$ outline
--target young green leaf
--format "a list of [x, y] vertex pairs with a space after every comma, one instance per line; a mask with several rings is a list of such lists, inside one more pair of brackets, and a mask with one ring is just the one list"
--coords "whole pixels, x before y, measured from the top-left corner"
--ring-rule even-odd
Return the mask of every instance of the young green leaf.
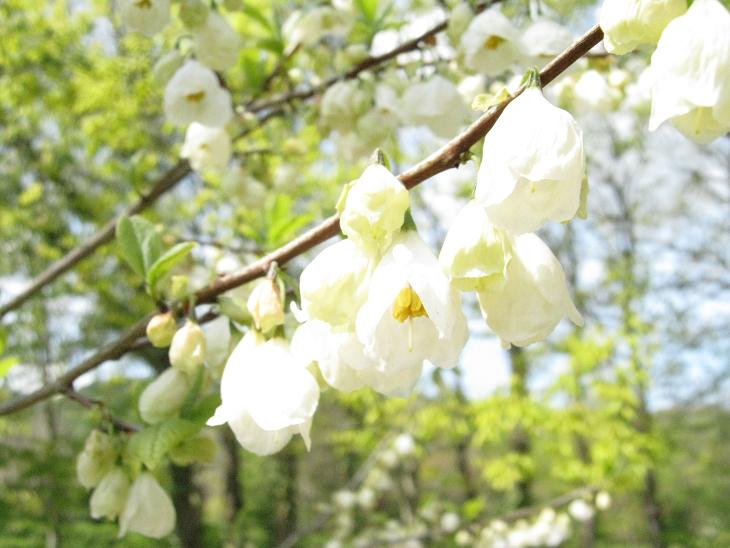
[[148, 469], [156, 468], [168, 452], [184, 440], [193, 436], [199, 430], [200, 426], [188, 420], [177, 418], [173, 418], [149, 427], [144, 430], [133, 435], [129, 443], [129, 449], [132, 455], [140, 459]]
[[154, 263], [147, 269], [146, 280], [148, 287], [153, 291], [158, 283], [170, 270], [187, 256], [197, 245], [195, 242], [181, 242], [166, 251], [154, 261]]

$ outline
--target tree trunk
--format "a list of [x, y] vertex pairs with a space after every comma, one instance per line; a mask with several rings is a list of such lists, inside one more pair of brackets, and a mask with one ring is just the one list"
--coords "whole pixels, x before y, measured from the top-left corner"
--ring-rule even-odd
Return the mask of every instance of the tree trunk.
[[284, 484], [283, 500], [281, 502], [277, 515], [275, 533], [275, 544], [279, 545], [291, 534], [297, 529], [298, 513], [298, 456], [295, 449], [289, 447], [280, 453], [279, 458]]
[[[511, 389], [513, 396], [525, 399], [528, 395], [527, 381], [528, 373], [528, 364], [526, 356], [523, 350], [517, 347], [513, 347], [509, 350], [511, 366]], [[522, 456], [530, 455], [531, 445], [529, 435], [523, 425], [518, 425], [513, 432], [510, 444], [513, 451]], [[517, 499], [516, 503], [518, 508], [526, 507], [532, 504], [532, 477], [523, 472], [523, 477], [516, 484]]]
[[200, 493], [193, 481], [193, 466], [179, 467], [171, 464], [171, 473], [173, 481], [172, 496], [177, 516], [176, 524], [178, 537], [183, 548], [197, 548], [202, 547], [202, 532], [200, 498]]

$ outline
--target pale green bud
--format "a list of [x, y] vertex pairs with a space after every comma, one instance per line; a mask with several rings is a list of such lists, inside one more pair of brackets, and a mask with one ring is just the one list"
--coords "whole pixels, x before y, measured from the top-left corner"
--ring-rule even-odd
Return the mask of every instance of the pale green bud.
[[204, 333], [198, 324], [188, 319], [185, 324], [174, 335], [169, 351], [169, 358], [171, 365], [189, 374], [195, 373], [196, 369], [204, 363], [206, 342]]
[[117, 456], [116, 446], [112, 437], [98, 430], [92, 430], [86, 440], [84, 448], [77, 458], [76, 467], [77, 477], [79, 481], [85, 488], [89, 489], [96, 486], [112, 468], [114, 466]]
[[152, 345], [159, 348], [163, 348], [170, 345], [177, 329], [176, 322], [171, 312], [156, 314], [149, 322], [146, 328], [146, 334]]
[[250, 296], [247, 303], [247, 307], [253, 318], [256, 326], [261, 332], [266, 333], [278, 326], [284, 324], [285, 316], [282, 293], [277, 280], [267, 278], [263, 280], [255, 287]]
[[104, 477], [95, 489], [90, 499], [90, 515], [95, 519], [106, 518], [112, 520], [116, 519], [123, 509], [129, 492], [130, 484], [129, 480], [125, 472], [120, 467], [115, 467], [108, 473]]
[[157, 423], [177, 415], [183, 404], [189, 391], [191, 383], [187, 374], [178, 369], [172, 367], [167, 369], [146, 387], [139, 399], [139, 409], [140, 415], [145, 422], [152, 424]]

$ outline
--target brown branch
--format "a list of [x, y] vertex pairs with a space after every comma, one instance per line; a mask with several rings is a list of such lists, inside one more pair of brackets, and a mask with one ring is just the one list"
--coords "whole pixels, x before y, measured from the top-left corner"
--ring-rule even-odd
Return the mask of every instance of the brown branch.
[[103, 418], [111, 424], [118, 430], [122, 432], [133, 433], [142, 430], [139, 426], [117, 418], [113, 416], [106, 406], [102, 401], [90, 398], [76, 391], [72, 386], [68, 386], [63, 392], [65, 396], [85, 407], [90, 409], [97, 408], [101, 411]]
[[[196, 303], [209, 303], [214, 301], [220, 294], [265, 275], [273, 261], [282, 265], [339, 233], [339, 220], [336, 215], [329, 218], [300, 236], [248, 266], [238, 273], [224, 277], [196, 293]], [[485, 113], [457, 137], [398, 177], [403, 184], [410, 189], [436, 174], [457, 166], [464, 154], [490, 130], [508, 103], [520, 94], [521, 90], [513, 96], [508, 98]], [[28, 395], [0, 404], [0, 415], [6, 415], [28, 407], [61, 391], [80, 375], [111, 359], [117, 359], [126, 353], [130, 347], [136, 344], [138, 338], [144, 336], [146, 324], [151, 315], [133, 325], [118, 339], [110, 343], [78, 365], [70, 369], [56, 381]], [[540, 74], [543, 85], [548, 84], [602, 40], [603, 33], [597, 24], [565, 51], [544, 67]]]

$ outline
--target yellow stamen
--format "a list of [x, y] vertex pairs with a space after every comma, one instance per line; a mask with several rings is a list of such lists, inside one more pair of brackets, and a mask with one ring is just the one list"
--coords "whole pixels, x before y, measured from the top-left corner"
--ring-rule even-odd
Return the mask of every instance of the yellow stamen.
[[203, 100], [205, 96], [205, 91], [201, 91], [193, 93], [192, 93], [185, 95], [185, 99], [188, 101], [193, 102], [199, 102]]
[[141, 8], [148, 9], [152, 7], [152, 1], [150, 0], [136, 0], [134, 3], [136, 7]]
[[413, 318], [422, 316], [427, 317], [429, 316], [416, 292], [408, 285], [400, 291], [395, 300], [393, 306], [393, 318], [402, 323]]
[[484, 43], [484, 48], [488, 50], [493, 50], [500, 46], [500, 45], [506, 41], [506, 39], [496, 35], [491, 35]]

